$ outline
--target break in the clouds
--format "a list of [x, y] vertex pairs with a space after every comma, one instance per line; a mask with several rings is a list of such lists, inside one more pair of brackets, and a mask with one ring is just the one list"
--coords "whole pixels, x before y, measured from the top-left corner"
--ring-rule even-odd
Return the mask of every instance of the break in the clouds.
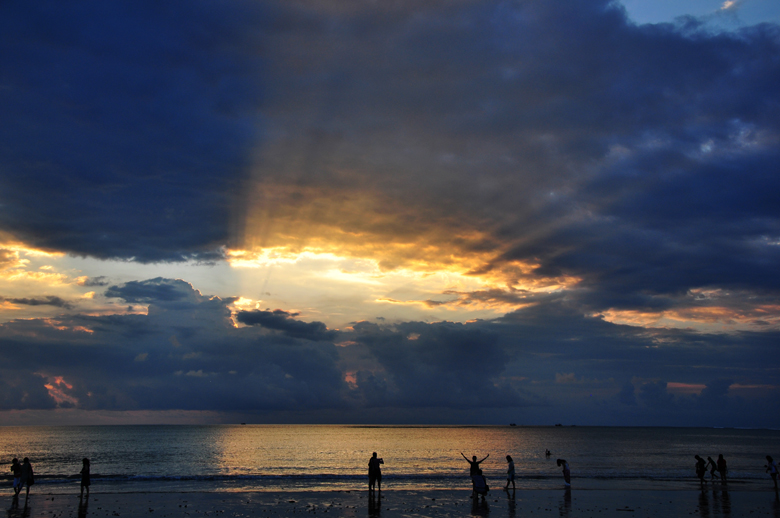
[[[0, 287], [4, 311], [18, 311], [2, 327], [4, 361], [19, 368], [4, 378], [4, 408], [167, 409], [338, 413], [346, 419], [494, 421], [509, 412], [536, 422], [562, 421], [561, 414], [593, 423], [778, 425], [771, 414], [780, 382], [774, 343], [780, 321], [780, 205], [775, 201], [780, 175], [780, 26], [767, 23], [725, 31], [693, 16], [662, 24], [634, 24], [619, 3], [603, 0], [471, 1], [379, 4], [356, 1], [213, 2], [4, 2], [0, 8], [0, 238]], [[116, 275], [108, 268], [77, 272], [31, 260], [19, 249], [145, 266], [228, 263], [235, 277], [219, 295], [204, 296], [178, 275]]]

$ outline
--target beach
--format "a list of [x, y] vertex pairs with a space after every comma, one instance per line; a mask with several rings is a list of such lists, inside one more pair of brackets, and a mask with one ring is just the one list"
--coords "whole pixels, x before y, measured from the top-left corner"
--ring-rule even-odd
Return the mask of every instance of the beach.
[[341, 491], [234, 492], [230, 493], [204, 492], [170, 493], [155, 492], [139, 493], [94, 493], [80, 503], [79, 494], [49, 494], [32, 492], [24, 509], [24, 494], [19, 498], [19, 508], [13, 508], [10, 494], [5, 500], [8, 517], [23, 517], [139, 516], [180, 518], [214, 516], [246, 517], [267, 516], [297, 516], [321, 514], [337, 517], [440, 517], [487, 516], [498, 518], [521, 516], [592, 517], [661, 517], [688, 516], [741, 518], [745, 517], [780, 516], [780, 498], [768, 485], [766, 490], [723, 490], [719, 487], [703, 491], [685, 490], [518, 490], [514, 493], [492, 488], [485, 502], [473, 502], [468, 489], [412, 491], [406, 490], [386, 490], [377, 498], [371, 498], [366, 490]]
[[[522, 516], [589, 517], [737, 517], [780, 516], [780, 501], [764, 468], [764, 452], [780, 452], [780, 432], [767, 430], [553, 427], [438, 427], [317, 425], [199, 426], [133, 426], [0, 428], [0, 458], [30, 457], [37, 477], [25, 510], [23, 494], [16, 508], [12, 503], [10, 470], [0, 478], [5, 484], [4, 503], [8, 517], [137, 517], [298, 516], [318, 514], [339, 517], [442, 517], [487, 516], [495, 518]], [[695, 475], [693, 452], [709, 455], [723, 453], [729, 462], [728, 483], [708, 477], [703, 492]], [[490, 456], [481, 464], [491, 488], [485, 503], [472, 501], [469, 466], [460, 454]], [[381, 499], [369, 499], [367, 461], [376, 450], [384, 458]], [[81, 458], [91, 459], [91, 495], [79, 505]], [[507, 465], [504, 452], [511, 453], [516, 466], [516, 492], [504, 493]], [[572, 467], [572, 488], [567, 492], [556, 455], [566, 458]], [[546, 447], [556, 454], [545, 456]]]

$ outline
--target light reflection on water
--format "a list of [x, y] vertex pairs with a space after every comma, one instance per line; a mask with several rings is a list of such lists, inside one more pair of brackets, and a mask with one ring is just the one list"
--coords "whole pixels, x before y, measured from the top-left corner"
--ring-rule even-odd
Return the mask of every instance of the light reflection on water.
[[[91, 459], [95, 490], [142, 491], [317, 489], [362, 489], [366, 483], [367, 461], [374, 450], [384, 459], [384, 488], [413, 489], [451, 489], [468, 485], [468, 465], [459, 454], [490, 456], [482, 466], [493, 487], [503, 486], [507, 453], [513, 456], [518, 474], [517, 488], [560, 488], [560, 473], [554, 462], [559, 455], [570, 461], [576, 485], [594, 487], [621, 483], [624, 487], [649, 488], [693, 483], [693, 454], [717, 456], [721, 452], [729, 462], [730, 478], [737, 484], [763, 480], [763, 455], [780, 452], [780, 435], [777, 431], [648, 428], [484, 427], [316, 426], [304, 425], [234, 426], [101, 426], [79, 427], [0, 427], [0, 453], [8, 464], [12, 457], [30, 457], [42, 486], [54, 493], [77, 484], [83, 456]], [[551, 459], [544, 456], [546, 447], [553, 451]]]

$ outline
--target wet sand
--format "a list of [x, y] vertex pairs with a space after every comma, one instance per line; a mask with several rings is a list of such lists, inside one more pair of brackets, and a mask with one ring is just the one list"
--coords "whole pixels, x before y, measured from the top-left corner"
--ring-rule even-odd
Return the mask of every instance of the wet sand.
[[14, 508], [11, 495], [5, 498], [7, 517], [136, 517], [141, 516], [162, 518], [295, 516], [322, 515], [337, 517], [454, 517], [473, 516], [498, 518], [522, 516], [553, 517], [665, 517], [688, 516], [741, 518], [767, 516], [780, 518], [780, 497], [770, 488], [764, 491], [683, 490], [675, 491], [643, 490], [521, 490], [507, 493], [502, 490], [492, 490], [485, 502], [471, 500], [469, 490], [383, 491], [380, 498], [369, 498], [368, 491], [201, 493], [95, 493], [80, 503], [78, 494], [71, 495], [36, 493], [31, 494], [25, 510], [25, 496], [20, 497], [18, 508]]

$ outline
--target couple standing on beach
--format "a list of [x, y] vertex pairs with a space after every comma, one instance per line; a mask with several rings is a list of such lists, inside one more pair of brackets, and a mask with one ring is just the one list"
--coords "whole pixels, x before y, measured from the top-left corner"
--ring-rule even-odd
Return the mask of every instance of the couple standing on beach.
[[17, 457], [12, 460], [11, 470], [13, 473], [13, 480], [14, 498], [18, 497], [23, 487], [26, 486], [26, 497], [29, 497], [30, 486], [34, 484], [34, 476], [33, 469], [28, 458], [24, 457], [23, 462], [20, 464]]
[[[10, 469], [13, 473], [13, 480], [14, 498], [18, 497], [23, 487], [26, 486], [26, 497], [29, 497], [30, 486], [34, 484], [34, 474], [32, 466], [28, 458], [25, 457], [20, 465], [18, 458], [14, 458]], [[81, 473], [81, 496], [82, 498], [86, 487], [87, 496], [89, 496], [89, 487], [91, 483], [90, 476], [90, 459], [84, 458]]]

